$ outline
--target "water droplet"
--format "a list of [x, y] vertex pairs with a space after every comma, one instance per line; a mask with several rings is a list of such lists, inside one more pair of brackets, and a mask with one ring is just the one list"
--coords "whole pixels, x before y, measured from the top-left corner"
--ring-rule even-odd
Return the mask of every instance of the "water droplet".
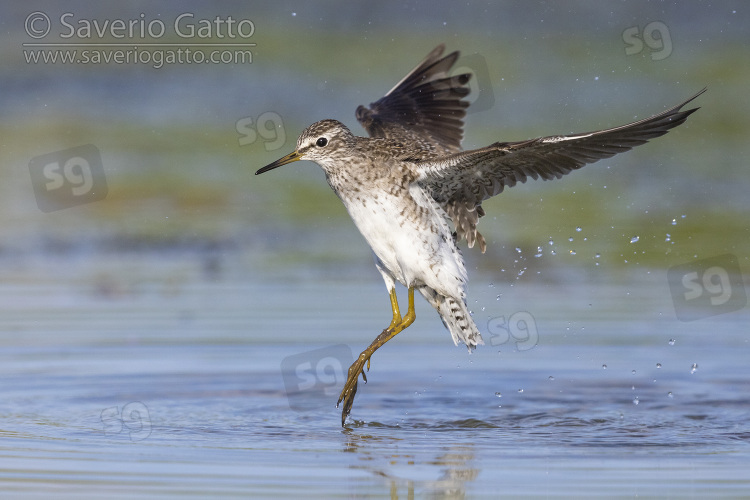
[[543, 255], [543, 251], [541, 246], [538, 246], [537, 249], [537, 253], [533, 256], [537, 258], [544, 256]]
[[659, 369], [662, 367], [661, 363], [656, 363], [656, 368]]
[[502, 396], [500, 392], [495, 392], [495, 396], [499, 398], [503, 397]]
[[579, 226], [575, 228], [576, 232], [581, 232], [582, 230], [583, 229]]
[[574, 241], [574, 239], [572, 236], [568, 238], [569, 243], [570, 242]]
[[596, 260], [597, 259], [601, 257], [601, 254], [600, 253], [596, 253], [595, 256]]
[[667, 242], [671, 241], [671, 235], [668, 233], [666, 233], [666, 237], [665, 241]]
[[494, 288], [495, 285], [494, 284], [490, 282], [489, 284], [489, 288]]
[[552, 250], [551, 253], [552, 257], [553, 256], [557, 255], [556, 251], [554, 250]]
[[552, 239], [550, 238], [548, 242], [548, 243], [551, 247], [554, 243]]
[[636, 370], [632, 370], [631, 373], [633, 375], [635, 375], [636, 374]]
[[606, 370], [607, 369], [607, 365], [605, 364], [603, 364], [602, 366], [603, 367], [601, 368]]
[[668, 392], [667, 396], [670, 398], [673, 398], [674, 397], [672, 392]]
[[521, 248], [517, 247], [515, 249], [519, 254], [523, 252], [522, 251]]
[[674, 339], [670, 339], [668, 342], [669, 345], [671, 346], [675, 345], [676, 340]]
[[630, 243], [635, 243], [639, 241], [639, 236], [635, 236], [631, 238]]
[[676, 219], [672, 219], [671, 225], [674, 225], [672, 226], [676, 225], [677, 221], [676, 223]]
[[553, 381], [555, 380], [554, 376], [550, 376], [549, 375], [548, 380]]
[[574, 250], [570, 250], [570, 254], [572, 255], [576, 255], [576, 251]]
[[500, 295], [497, 295], [496, 300], [499, 301], [500, 301], [501, 297], [502, 294], [498, 294]]
[[694, 372], [698, 369], [698, 365], [697, 363], [693, 363], [691, 367], [691, 371], [690, 372], [691, 374], [696, 373]]
[[638, 405], [639, 403], [639, 398], [637, 397], [633, 399], [633, 403], [634, 405]]
[[524, 389], [522, 388], [520, 389], [518, 389], [518, 393], [523, 393], [524, 391]]

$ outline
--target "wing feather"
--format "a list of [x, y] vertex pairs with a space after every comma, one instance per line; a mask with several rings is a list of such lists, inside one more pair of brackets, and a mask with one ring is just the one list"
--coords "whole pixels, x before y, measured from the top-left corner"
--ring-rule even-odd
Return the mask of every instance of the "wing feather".
[[671, 129], [683, 123], [697, 108], [682, 111], [684, 106], [706, 91], [705, 88], [687, 100], [654, 116], [621, 126], [593, 132], [564, 136], [551, 136], [516, 142], [498, 142], [484, 148], [454, 153], [443, 157], [418, 161], [414, 167], [417, 174], [417, 182], [430, 193], [437, 202], [443, 204], [454, 222], [461, 220], [461, 224], [456, 224], [458, 237], [466, 237], [470, 247], [476, 239], [484, 252], [484, 243], [476, 229], [476, 223], [481, 213], [481, 201], [501, 193], [504, 188], [525, 182], [528, 178], [548, 180], [559, 178], [583, 166], [628, 150], [667, 133]]
[[356, 111], [356, 117], [371, 137], [389, 138], [402, 142], [407, 141], [414, 147], [441, 154], [446, 154], [460, 151], [460, 144], [463, 137], [463, 121], [468, 103], [462, 100], [469, 92], [467, 84], [471, 75], [467, 74], [449, 76], [448, 73], [460, 54], [457, 51], [441, 58], [445, 45], [439, 45], [433, 51], [382, 98], [370, 104], [370, 108], [359, 106]]

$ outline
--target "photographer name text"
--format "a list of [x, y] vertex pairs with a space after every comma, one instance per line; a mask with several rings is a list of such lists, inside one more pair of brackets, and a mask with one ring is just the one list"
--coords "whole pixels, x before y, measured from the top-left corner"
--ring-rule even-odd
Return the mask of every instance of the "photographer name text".
[[231, 40], [242, 41], [251, 38], [255, 32], [255, 24], [249, 19], [236, 19], [231, 16], [218, 16], [208, 19], [201, 19], [188, 12], [176, 16], [172, 22], [156, 18], [150, 20], [143, 12], [135, 19], [107, 19], [103, 20], [79, 18], [73, 13], [67, 12], [60, 15], [55, 24], [47, 14], [38, 11], [28, 15], [25, 22], [25, 31], [31, 38], [39, 40], [55, 33], [61, 40], [82, 40], [89, 41], [112, 40], [160, 40], [173, 37], [195, 40]]

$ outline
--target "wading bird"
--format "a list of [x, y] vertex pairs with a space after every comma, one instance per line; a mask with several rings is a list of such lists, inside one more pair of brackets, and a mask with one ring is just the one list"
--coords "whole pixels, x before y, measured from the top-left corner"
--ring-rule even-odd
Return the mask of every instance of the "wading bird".
[[[463, 121], [468, 103], [462, 99], [468, 95], [470, 74], [448, 75], [460, 53], [454, 52], [442, 58], [444, 46], [440, 45], [383, 97], [368, 107], [358, 106], [356, 118], [369, 134], [368, 138], [355, 136], [339, 121], [327, 119], [314, 123], [303, 131], [293, 152], [258, 170], [257, 175], [298, 160], [312, 160], [323, 169], [330, 186], [343, 203], [355, 224], [373, 250], [376, 266], [383, 278], [390, 296], [393, 319], [352, 365], [337, 405], [343, 401], [342, 427], [351, 410], [360, 373], [366, 383], [365, 365], [369, 371], [371, 354], [415, 321], [414, 292], [418, 291], [437, 311], [456, 344], [462, 342], [471, 350], [483, 341], [466, 305], [467, 273], [457, 243], [465, 238], [470, 249], [477, 243], [484, 254], [486, 241], [477, 230], [478, 219], [485, 214], [481, 202], [528, 178], [548, 180], [559, 178], [585, 165], [631, 149], [661, 135], [684, 122], [697, 108], [682, 111], [684, 106], [706, 90], [702, 90], [689, 99], [652, 117], [614, 128], [581, 134], [551, 136], [516, 142], [497, 142], [480, 149], [461, 151]], [[401, 315], [395, 289], [396, 281], [408, 289], [408, 308], [405, 315]]]

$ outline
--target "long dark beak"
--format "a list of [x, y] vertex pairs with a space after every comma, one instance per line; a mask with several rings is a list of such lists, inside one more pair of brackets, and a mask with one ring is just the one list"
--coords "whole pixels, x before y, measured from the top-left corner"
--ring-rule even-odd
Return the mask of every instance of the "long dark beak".
[[276, 168], [287, 164], [296, 161], [301, 160], [301, 155], [296, 151], [291, 153], [256, 171], [255, 175], [258, 175]]

